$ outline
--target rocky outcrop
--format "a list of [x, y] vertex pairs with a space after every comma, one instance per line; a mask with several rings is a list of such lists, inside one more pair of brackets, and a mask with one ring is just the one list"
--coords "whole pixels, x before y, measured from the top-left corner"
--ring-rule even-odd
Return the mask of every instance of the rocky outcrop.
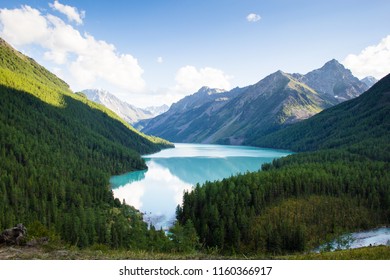
[[329, 96], [337, 99], [338, 103], [347, 100], [354, 98], [358, 96], [370, 88], [365, 83], [361, 81], [351, 73], [351, 71], [347, 69], [335, 59], [333, 59], [325, 64], [324, 66], [319, 69], [314, 70], [306, 74], [297, 79], [304, 83], [313, 89], [321, 95], [325, 96]]
[[10, 245], [20, 245], [22, 240], [26, 237], [27, 233], [27, 229], [23, 224], [19, 224], [14, 227], [9, 229], [4, 230], [0, 235], [0, 244], [4, 243]]
[[120, 117], [128, 123], [133, 124], [141, 120], [148, 119], [155, 117], [160, 114], [158, 112], [165, 112], [170, 108], [163, 107], [159, 107], [151, 108], [154, 112], [144, 109], [138, 108], [121, 100], [114, 95], [109, 92], [105, 90], [91, 89], [86, 89], [81, 92], [90, 100], [103, 105], [114, 112]]
[[33, 239], [27, 242], [26, 245], [26, 246], [30, 247], [34, 247], [36, 246], [48, 244], [49, 240], [49, 238], [47, 237], [40, 237], [42, 238]]

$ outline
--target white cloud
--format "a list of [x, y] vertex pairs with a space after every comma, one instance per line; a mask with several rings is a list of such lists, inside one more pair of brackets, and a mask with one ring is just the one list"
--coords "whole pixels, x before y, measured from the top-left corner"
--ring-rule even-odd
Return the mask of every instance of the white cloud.
[[253, 13], [249, 13], [251, 14], [248, 14], [246, 18], [248, 22], [256, 22], [260, 20], [261, 20], [261, 16], [257, 14]]
[[158, 57], [157, 60], [157, 62], [161, 64], [162, 62], [163, 64], [163, 58], [162, 57]]
[[70, 69], [79, 83], [83, 87], [89, 87], [93, 85], [97, 79], [101, 79], [122, 89], [132, 91], [142, 91], [145, 85], [143, 78], [142, 80], [143, 69], [138, 65], [138, 61], [131, 54], [116, 54], [114, 46], [103, 41], [98, 41], [86, 33], [85, 37], [89, 51], [80, 53], [75, 61], [71, 63]]
[[193, 66], [185, 66], [180, 68], [176, 74], [175, 80], [177, 84], [174, 89], [177, 92], [185, 94], [189, 94], [195, 92], [205, 85], [211, 88], [218, 88], [227, 90], [231, 88], [229, 80], [233, 77], [227, 75], [221, 70], [213, 68], [207, 67], [198, 69]]
[[344, 59], [343, 64], [352, 71], [354, 75], [360, 78], [363, 78], [367, 76], [373, 76], [378, 79], [379, 79], [390, 73], [390, 34], [384, 38], [376, 45], [368, 46], [358, 54], [350, 54]]
[[23, 6], [19, 9], [15, 9], [11, 10], [7, 9], [0, 9], [0, 28], [2, 25], [1, 36], [10, 43], [18, 46], [32, 43], [38, 41], [43, 40], [47, 37], [48, 33], [48, 24], [46, 19], [42, 17], [39, 11], [28, 6]]
[[169, 87], [163, 87], [156, 89], [148, 89], [148, 93], [153, 97], [147, 99], [141, 94], [132, 95], [131, 103], [135, 104], [139, 104], [140, 107], [155, 106], [163, 104], [171, 105], [173, 103], [178, 101], [188, 95], [194, 93], [204, 86], [207, 86], [211, 88], [216, 88], [228, 90], [231, 89], [230, 81], [233, 77], [226, 74], [221, 70], [209, 67], [205, 67], [199, 69], [194, 66], [187, 65], [178, 69], [175, 74], [175, 84]]
[[81, 11], [79, 12], [77, 8], [59, 3], [60, 2], [56, 0], [53, 4], [49, 3], [49, 5], [51, 8], [60, 12], [67, 16], [68, 20], [76, 22], [77, 24], [81, 24], [83, 23], [83, 19], [85, 16], [85, 11]]
[[50, 14], [43, 15], [41, 12], [28, 6], [23, 6], [19, 9], [0, 9], [0, 36], [13, 45], [20, 46], [31, 44], [39, 45], [44, 51], [44, 58], [62, 67], [61, 73], [68, 78], [67, 82], [72, 86], [80, 90], [86, 87], [104, 87], [114, 92], [117, 90], [126, 91], [127, 93], [142, 92], [146, 86], [142, 76], [144, 70], [140, 67], [136, 58], [129, 54], [121, 54], [117, 52], [115, 46], [104, 41], [96, 40], [92, 35], [86, 34], [82, 34], [72, 26], [66, 23], [59, 18]]
[[57, 17], [48, 14], [45, 18], [47, 21], [48, 26], [47, 31], [47, 35], [45, 39], [38, 42], [33, 42], [39, 44], [43, 46], [47, 50], [44, 55], [44, 59], [50, 60], [58, 64], [65, 64], [67, 61], [68, 52], [69, 53], [79, 54], [87, 52], [88, 48], [88, 43], [82, 35], [75, 29], [71, 26], [65, 23]]

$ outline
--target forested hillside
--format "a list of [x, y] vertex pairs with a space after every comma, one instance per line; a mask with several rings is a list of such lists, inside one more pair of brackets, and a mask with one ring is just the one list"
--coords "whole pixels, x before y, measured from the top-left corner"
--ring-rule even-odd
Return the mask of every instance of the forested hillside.
[[343, 233], [390, 224], [390, 159], [389, 154], [390, 132], [390, 75], [380, 81], [368, 91], [359, 97], [326, 110], [316, 116], [257, 141], [259, 145], [267, 144], [271, 147], [287, 148], [303, 152], [276, 160], [271, 164], [263, 164], [262, 171], [236, 176], [217, 182], [209, 182], [201, 186], [197, 186], [193, 192], [185, 194], [182, 207], [178, 207], [177, 216], [180, 223], [193, 222], [203, 246], [217, 248], [224, 252], [263, 253], [276, 254], [309, 250]]
[[[0, 229], [11, 227], [18, 223], [23, 223], [29, 228], [51, 233], [72, 244], [82, 247], [98, 243], [105, 244], [115, 247], [138, 247], [147, 248], [150, 233], [139, 212], [114, 199], [108, 181], [111, 175], [133, 170], [138, 170], [146, 167], [139, 154], [152, 153], [171, 144], [158, 138], [148, 137], [136, 131], [113, 113], [102, 106], [89, 101], [81, 95], [72, 93], [66, 84], [34, 61], [15, 50], [4, 41], [0, 39], [0, 222]], [[161, 239], [165, 237], [156, 233]]]

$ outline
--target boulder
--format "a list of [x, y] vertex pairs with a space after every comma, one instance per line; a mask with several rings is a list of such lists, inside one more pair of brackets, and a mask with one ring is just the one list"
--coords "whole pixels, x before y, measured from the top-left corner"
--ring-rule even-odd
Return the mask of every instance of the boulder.
[[27, 230], [25, 226], [22, 224], [17, 224], [15, 227], [4, 230], [0, 235], [0, 244], [5, 243], [9, 245], [20, 245], [21, 241], [25, 238], [27, 234]]

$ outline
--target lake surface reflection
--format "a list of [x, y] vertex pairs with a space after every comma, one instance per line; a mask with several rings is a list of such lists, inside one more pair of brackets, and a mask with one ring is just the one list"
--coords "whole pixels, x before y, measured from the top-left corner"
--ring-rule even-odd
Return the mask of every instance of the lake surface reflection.
[[263, 163], [271, 162], [273, 159], [292, 154], [288, 151], [241, 146], [234, 146], [199, 144], [175, 144], [175, 149], [167, 149], [151, 155], [143, 156], [148, 166], [148, 170], [132, 172], [117, 176], [113, 176], [110, 181], [115, 197], [121, 200], [125, 199], [126, 203], [133, 206], [143, 212], [146, 221], [153, 224], [157, 228], [170, 226], [175, 221], [175, 210], [177, 205], [182, 203], [183, 192], [192, 188], [197, 183], [201, 184], [207, 181], [220, 180], [239, 173], [258, 170]]

